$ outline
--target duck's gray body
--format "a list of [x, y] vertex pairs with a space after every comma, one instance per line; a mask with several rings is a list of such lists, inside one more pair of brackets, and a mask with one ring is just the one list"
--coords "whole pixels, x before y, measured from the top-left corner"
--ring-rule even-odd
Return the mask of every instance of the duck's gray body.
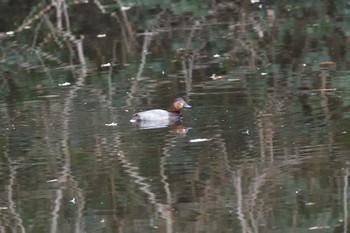
[[156, 109], [152, 110], [147, 110], [149, 111], [140, 112], [134, 115], [132, 119], [130, 120], [131, 122], [144, 121], [160, 121], [179, 120], [181, 119], [181, 114], [179, 113], [170, 112], [160, 109]]
[[134, 115], [130, 122], [136, 123], [139, 127], [144, 128], [158, 128], [165, 127], [169, 125], [173, 124], [181, 120], [181, 114], [179, 113], [169, 112], [164, 110], [158, 109], [153, 109], [155, 110], [150, 110], [142, 112], [140, 112]]

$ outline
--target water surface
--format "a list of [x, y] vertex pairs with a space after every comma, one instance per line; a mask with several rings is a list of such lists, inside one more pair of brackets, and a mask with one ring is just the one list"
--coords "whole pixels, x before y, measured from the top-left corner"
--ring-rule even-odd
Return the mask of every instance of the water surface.
[[[0, 192], [1, 232], [348, 232], [349, 123], [349, 97], [348, 6], [341, 1], [335, 1], [329, 4], [309, 2], [301, 3], [253, 3], [244, 1], [240, 4], [224, 1], [219, 3], [188, 1], [184, 4], [124, 3], [120, 5], [108, 2], [93, 3], [57, 1], [69, 5], [67, 9], [35, 2], [10, 8], [11, 3], [3, 1], [0, 6], [3, 24], [0, 40], [2, 58], [0, 65], [2, 84], [0, 91], [1, 143]], [[183, 97], [193, 108], [183, 110], [183, 122], [163, 128], [142, 129], [128, 122], [135, 112], [156, 108], [167, 109], [170, 102], [177, 97]]]

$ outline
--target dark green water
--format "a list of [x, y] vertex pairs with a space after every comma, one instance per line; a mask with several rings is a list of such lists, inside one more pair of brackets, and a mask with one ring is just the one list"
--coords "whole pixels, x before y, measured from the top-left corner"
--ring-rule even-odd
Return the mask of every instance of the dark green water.
[[[0, 232], [269, 232], [348, 232], [348, 200], [350, 109], [349, 43], [350, 7], [345, 1], [259, 2], [253, 4], [249, 1], [131, 1], [127, 2], [99, 1], [88, 3], [81, 1], [56, 1], [56, 6], [39, 1], [0, 1], [0, 136]], [[160, 128], [142, 129], [128, 122], [135, 112], [157, 108], [166, 109], [175, 97], [183, 97], [193, 108], [184, 110], [182, 123]]]

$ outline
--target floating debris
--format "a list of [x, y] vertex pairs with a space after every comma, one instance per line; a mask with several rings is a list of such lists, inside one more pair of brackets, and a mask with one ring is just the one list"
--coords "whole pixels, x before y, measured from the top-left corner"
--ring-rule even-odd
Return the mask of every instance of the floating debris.
[[274, 115], [271, 113], [263, 113], [258, 116], [262, 117], [268, 117]]
[[51, 183], [56, 182], [59, 180], [57, 179], [54, 179], [46, 181], [47, 183]]
[[321, 62], [318, 64], [323, 65], [334, 65], [337, 63], [330, 61], [323, 61], [325, 62]]
[[241, 132], [244, 134], [249, 135], [249, 129], [245, 130], [247, 131]]
[[190, 143], [194, 143], [201, 142], [211, 141], [211, 139], [209, 138], [199, 138], [197, 139], [193, 139], [189, 140]]
[[215, 74], [211, 74], [213, 75], [210, 77], [212, 80], [217, 80], [222, 79], [222, 76], [219, 76]]
[[121, 11], [126, 11], [131, 9], [131, 6], [121, 6]]
[[236, 78], [230, 78], [232, 79], [228, 79], [227, 81], [236, 82], [236, 81], [240, 81], [240, 79]]
[[102, 64], [101, 67], [110, 67], [111, 65], [111, 63], [104, 63], [106, 64]]
[[316, 204], [313, 202], [308, 202], [304, 204], [307, 206], [311, 206]]
[[68, 86], [72, 84], [68, 82], [67, 82], [65, 82], [57, 85], [62, 86]]
[[320, 88], [322, 89], [315, 89], [315, 91], [337, 91], [337, 89], [335, 88], [322, 88], [324, 89]]
[[59, 95], [55, 95], [54, 94], [50, 95], [38, 96], [38, 98], [57, 98], [61, 96]]
[[105, 126], [115, 126], [119, 125], [115, 122], [111, 122], [113, 123], [106, 123]]
[[309, 227], [309, 230], [315, 230], [324, 229], [328, 229], [331, 227], [327, 226], [312, 226], [314, 227]]

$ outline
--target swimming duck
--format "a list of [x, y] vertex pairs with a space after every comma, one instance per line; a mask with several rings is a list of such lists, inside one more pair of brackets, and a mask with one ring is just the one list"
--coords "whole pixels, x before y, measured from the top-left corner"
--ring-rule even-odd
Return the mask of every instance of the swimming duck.
[[[130, 121], [137, 124], [143, 128], [156, 128], [165, 127], [169, 125], [173, 124], [181, 120], [182, 116], [180, 111], [184, 108], [191, 108], [191, 106], [185, 102], [183, 98], [176, 98], [171, 104], [168, 110], [168, 111], [160, 109], [156, 109], [140, 112], [135, 114]], [[147, 127], [142, 127], [145, 126]]]

